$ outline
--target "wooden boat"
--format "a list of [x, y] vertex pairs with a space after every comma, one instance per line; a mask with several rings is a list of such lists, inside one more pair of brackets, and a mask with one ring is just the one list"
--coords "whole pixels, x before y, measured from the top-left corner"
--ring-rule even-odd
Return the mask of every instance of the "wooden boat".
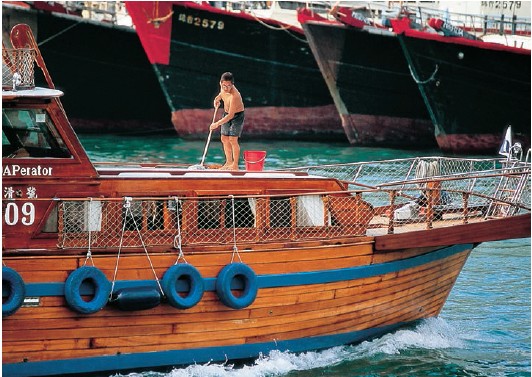
[[[68, 94], [63, 103], [69, 113], [71, 124], [77, 132], [87, 133], [130, 134], [169, 133], [175, 134], [169, 114], [169, 108], [156, 76], [133, 27], [117, 16], [120, 12], [112, 12], [93, 8], [97, 2], [92, 2], [91, 8], [85, 8], [78, 2], [22, 2], [10, 2], [2, 1], [3, 39], [9, 41], [9, 32], [15, 24], [24, 23], [31, 26], [41, 50], [47, 61], [52, 75], [62, 91]], [[81, 16], [81, 9], [93, 9], [92, 14], [100, 16], [98, 20]], [[96, 107], [90, 105], [97, 97], [101, 104]], [[45, 84], [41, 76], [37, 76], [36, 80], [41, 85]], [[139, 95], [139, 91], [150, 94]], [[120, 96], [116, 95], [118, 89]]]
[[300, 27], [285, 24], [276, 20], [258, 17], [254, 14], [224, 10], [203, 3], [177, 1], [155, 2], [125, 2], [148, 57], [158, 76], [172, 113], [172, 122], [180, 137], [187, 139], [206, 139], [209, 130], [199, 124], [209, 124], [212, 116], [212, 101], [219, 89], [220, 75], [225, 71], [230, 71], [235, 75], [236, 85], [242, 94], [246, 109], [245, 129], [242, 137], [250, 139], [276, 139], [325, 140], [346, 141], [338, 114]]
[[[2, 308], [2, 372], [8, 376], [66, 375], [163, 368], [184, 364], [253, 358], [273, 350], [305, 351], [362, 341], [424, 318], [437, 316], [471, 251], [481, 242], [530, 236], [530, 163], [515, 158], [497, 159], [419, 158], [265, 171], [227, 171], [174, 164], [137, 164], [91, 163], [69, 123], [60, 99], [63, 93], [55, 88], [28, 26], [19, 24], [11, 32], [12, 49], [3, 48], [5, 82], [13, 81], [13, 88], [2, 92], [3, 161]], [[49, 87], [33, 87], [34, 59], [47, 79]]]

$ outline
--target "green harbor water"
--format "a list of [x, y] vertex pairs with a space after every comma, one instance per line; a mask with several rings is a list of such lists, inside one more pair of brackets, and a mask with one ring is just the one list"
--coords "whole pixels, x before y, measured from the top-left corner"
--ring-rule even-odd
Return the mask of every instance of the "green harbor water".
[[[212, 377], [216, 376], [253, 377], [281, 376], [286, 377], [348, 376], [387, 377], [483, 376], [490, 377], [505, 376], [518, 377], [530, 376], [531, 369], [530, 336], [530, 285], [531, 247], [530, 238], [486, 243], [474, 250], [457, 281], [440, 316], [400, 330], [377, 339], [359, 344], [300, 354], [273, 352], [245, 365], [211, 363], [180, 368], [165, 372], [152, 372], [132, 373], [130, 377]], [[265, 150], [267, 154], [265, 169], [275, 169], [305, 165], [401, 158], [442, 154], [438, 150], [410, 151], [389, 149], [352, 147], [343, 143], [298, 142], [294, 141], [241, 141], [242, 150]], [[185, 141], [173, 135], [146, 136], [140, 137], [108, 135], [80, 135], [80, 139], [93, 161], [163, 162], [199, 164], [206, 141]], [[222, 164], [224, 160], [220, 142], [214, 138], [209, 147], [205, 164]], [[242, 159], [239, 167], [245, 168]]]

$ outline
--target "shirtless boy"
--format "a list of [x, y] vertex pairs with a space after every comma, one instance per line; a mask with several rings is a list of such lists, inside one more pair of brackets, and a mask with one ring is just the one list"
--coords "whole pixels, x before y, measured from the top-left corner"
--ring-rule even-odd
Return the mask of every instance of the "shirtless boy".
[[231, 72], [226, 72], [222, 74], [220, 81], [220, 93], [214, 98], [214, 107], [217, 108], [222, 100], [224, 105], [224, 112], [223, 116], [219, 121], [215, 122], [210, 125], [210, 130], [214, 130], [221, 126], [221, 140], [223, 147], [226, 160], [225, 164], [220, 168], [224, 170], [238, 170], [240, 151], [240, 147], [238, 141], [242, 131], [244, 120], [244, 104], [240, 93], [234, 85], [234, 78]]

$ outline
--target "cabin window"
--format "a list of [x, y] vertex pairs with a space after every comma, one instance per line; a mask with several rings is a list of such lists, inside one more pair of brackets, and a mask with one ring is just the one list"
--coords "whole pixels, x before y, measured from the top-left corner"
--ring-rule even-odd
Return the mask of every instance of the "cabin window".
[[147, 201], [143, 204], [146, 206], [146, 225], [148, 230], [157, 230], [164, 229], [164, 218], [163, 214], [164, 208], [164, 201]]
[[[234, 223], [236, 228], [250, 228], [255, 226], [255, 208], [254, 199], [234, 199], [234, 205], [235, 219]], [[231, 200], [227, 200], [225, 208], [226, 213], [225, 220], [225, 228], [233, 228], [232, 205]]]
[[269, 203], [270, 221], [270, 226], [274, 228], [287, 227], [291, 227], [292, 221], [292, 208], [290, 198], [271, 198]]
[[77, 233], [91, 231], [101, 231], [102, 213], [102, 203], [98, 201], [64, 201], [64, 211], [63, 218], [65, 233]]
[[56, 130], [52, 120], [44, 109], [29, 109], [11, 108], [2, 110], [2, 156], [10, 158], [45, 157], [66, 158], [70, 158], [71, 155], [62, 139]]
[[306, 195], [304, 196], [299, 196], [297, 200], [296, 225], [301, 227], [316, 226], [325, 226], [324, 215], [324, 205], [321, 196], [317, 195]]
[[[222, 225], [226, 228], [233, 228], [233, 208], [232, 201], [228, 199], [226, 200], [200, 200], [198, 203], [198, 229], [219, 229]], [[253, 199], [234, 199], [234, 228], [248, 228], [255, 227], [255, 203]]]
[[221, 200], [200, 200], [198, 204], [198, 229], [215, 229], [220, 227], [221, 215]]
[[138, 229], [153, 230], [159, 230], [164, 229], [164, 201], [152, 201], [132, 201], [129, 208], [122, 207], [122, 215], [125, 222], [124, 226], [124, 230], [129, 231], [133, 231]]
[[43, 227], [42, 232], [45, 233], [57, 233], [58, 231], [58, 208], [55, 204], [49, 215]]

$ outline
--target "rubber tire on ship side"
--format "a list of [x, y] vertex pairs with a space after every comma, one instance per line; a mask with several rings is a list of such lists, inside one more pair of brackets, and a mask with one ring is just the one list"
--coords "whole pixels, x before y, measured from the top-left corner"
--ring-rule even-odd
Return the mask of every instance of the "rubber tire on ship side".
[[[77, 312], [84, 314], [92, 314], [102, 309], [107, 304], [111, 290], [111, 284], [102, 271], [95, 267], [87, 266], [83, 266], [73, 271], [66, 280], [64, 289], [65, 291], [65, 298], [69, 307]], [[81, 285], [87, 280], [91, 280], [94, 286], [95, 290], [92, 300], [88, 301], [83, 300], [81, 292]]]
[[22, 305], [24, 301], [26, 289], [25, 288], [25, 284], [22, 278], [14, 269], [4, 266], [2, 268], [2, 283], [3, 287], [7, 287], [9, 294], [2, 306], [2, 318], [10, 316], [16, 312]]
[[[219, 298], [226, 306], [235, 309], [241, 309], [247, 307], [253, 303], [256, 298], [258, 290], [256, 275], [250, 267], [242, 263], [232, 263], [225, 266], [218, 275], [216, 282], [216, 291]], [[231, 282], [237, 277], [241, 277], [244, 282], [244, 289], [241, 296], [237, 297], [231, 292]]]
[[[163, 277], [162, 284], [163, 290], [171, 306], [180, 309], [188, 309], [196, 305], [202, 299], [204, 292], [204, 281], [199, 271], [193, 266], [189, 264], [178, 264], [170, 267], [165, 273]], [[184, 279], [189, 280], [190, 289], [185, 297], [181, 296], [177, 290], [177, 285], [178, 281]]]

